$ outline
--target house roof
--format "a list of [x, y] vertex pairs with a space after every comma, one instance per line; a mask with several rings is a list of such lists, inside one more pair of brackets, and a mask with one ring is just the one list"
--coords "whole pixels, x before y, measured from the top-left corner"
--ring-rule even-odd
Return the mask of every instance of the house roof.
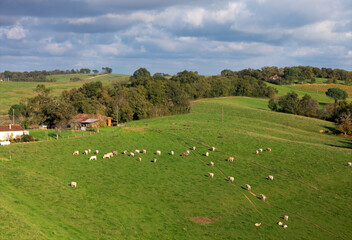
[[[15, 124], [12, 124], [8, 125], [0, 125], [0, 132], [16, 131], [24, 131], [24, 129], [19, 125]], [[11, 125], [11, 130], [10, 128]]]
[[99, 119], [84, 119], [79, 122], [84, 123], [89, 123], [87, 124], [92, 123], [99, 121]]

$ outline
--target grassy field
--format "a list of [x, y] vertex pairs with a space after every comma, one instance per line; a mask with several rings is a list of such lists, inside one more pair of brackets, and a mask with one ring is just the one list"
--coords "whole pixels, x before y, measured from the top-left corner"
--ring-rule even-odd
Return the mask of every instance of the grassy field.
[[[327, 130], [333, 127], [332, 123], [304, 117], [267, 111], [267, 99], [236, 97], [228, 99], [208, 99], [193, 103], [192, 113], [188, 114], [131, 122], [120, 128], [100, 128], [100, 134], [77, 138], [6, 146], [0, 147], [0, 239], [349, 239], [352, 235], [351, 223], [352, 213], [352, 190], [351, 179], [352, 169], [345, 165], [351, 158], [352, 140], [322, 133], [318, 130]], [[89, 161], [86, 155], [72, 156], [74, 150], [82, 151], [89, 148], [105, 153], [115, 150], [120, 152], [124, 150], [147, 149], [147, 154], [141, 154], [142, 161], [138, 163], [137, 158], [119, 154], [111, 159], [103, 159], [100, 153], [97, 161]], [[277, 225], [284, 215], [290, 216], [285, 229]], [[186, 158], [178, 155], [193, 146], [198, 147]], [[271, 147], [272, 152], [265, 152], [258, 155], [254, 154], [256, 149]], [[266, 202], [256, 198], [261, 192], [267, 196]], [[204, 154], [213, 146], [217, 148], [206, 158]], [[246, 183], [252, 185], [252, 193], [243, 189]], [[236, 179], [232, 185], [227, 181], [226, 176], [232, 176]], [[72, 181], [78, 182], [77, 189], [67, 186]], [[235, 161], [231, 163], [225, 160], [230, 156], [235, 156]], [[206, 176], [208, 171], [215, 174], [214, 180]], [[157, 157], [152, 153], [159, 149], [163, 154]], [[274, 181], [265, 180], [268, 175], [274, 175]], [[211, 161], [215, 163], [214, 168], [206, 165]], [[176, 152], [175, 156], [168, 155], [171, 149]], [[253, 226], [258, 222], [262, 223], [260, 227]], [[155, 156], [158, 163], [151, 163]]]
[[[38, 84], [45, 84], [52, 92], [53, 96], [59, 96], [64, 90], [74, 88], [78, 88], [88, 81], [100, 81], [106, 84], [116, 81], [121, 81], [126, 79], [129, 77], [126, 75], [117, 74], [101, 75], [95, 76], [88, 74], [70, 74], [66, 75], [59, 75], [47, 76], [49, 79], [54, 77], [58, 80], [55, 82], [42, 83], [34, 82], [0, 82], [0, 114], [7, 114], [7, 112], [12, 105], [20, 102], [21, 98], [33, 97], [33, 91]], [[84, 81], [74, 82], [70, 82], [70, 78], [77, 77], [84, 79]]]

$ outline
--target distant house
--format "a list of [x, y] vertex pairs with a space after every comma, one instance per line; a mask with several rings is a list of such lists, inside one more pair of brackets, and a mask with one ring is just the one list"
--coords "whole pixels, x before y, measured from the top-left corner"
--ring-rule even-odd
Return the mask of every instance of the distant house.
[[276, 74], [274, 75], [270, 77], [269, 76], [269, 80], [279, 80], [282, 78], [280, 77]]
[[71, 128], [76, 129], [94, 128], [98, 127], [107, 126], [112, 126], [112, 121], [111, 117], [107, 117], [102, 115], [96, 114], [78, 114], [71, 120], [69, 124]]
[[11, 124], [7, 125], [0, 125], [0, 141], [13, 139], [14, 138], [18, 138], [24, 135], [28, 135], [28, 132], [23, 129], [20, 125], [14, 124]]

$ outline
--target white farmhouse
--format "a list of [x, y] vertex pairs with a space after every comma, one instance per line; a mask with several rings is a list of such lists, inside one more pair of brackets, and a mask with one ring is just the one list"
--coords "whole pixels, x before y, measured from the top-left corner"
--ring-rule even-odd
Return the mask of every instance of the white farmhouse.
[[13, 138], [17, 138], [22, 136], [26, 134], [28, 134], [20, 125], [14, 124], [11, 124], [7, 125], [0, 125], [0, 141], [7, 140], [9, 140]]

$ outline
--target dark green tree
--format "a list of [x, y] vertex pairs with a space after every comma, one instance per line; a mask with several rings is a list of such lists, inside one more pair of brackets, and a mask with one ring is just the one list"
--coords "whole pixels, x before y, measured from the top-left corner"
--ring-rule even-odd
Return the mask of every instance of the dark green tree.
[[347, 92], [339, 88], [329, 88], [325, 94], [326, 94], [326, 96], [333, 98], [335, 100], [335, 104], [336, 104], [338, 100], [343, 100], [347, 98], [348, 96]]

